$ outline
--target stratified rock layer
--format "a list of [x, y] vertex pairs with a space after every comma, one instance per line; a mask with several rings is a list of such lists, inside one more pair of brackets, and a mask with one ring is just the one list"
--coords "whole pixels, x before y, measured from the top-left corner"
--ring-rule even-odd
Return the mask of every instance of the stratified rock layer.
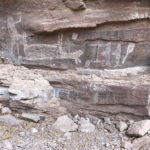
[[149, 92], [150, 84], [149, 76], [148, 71], [149, 73], [149, 67], [135, 67], [133, 68], [122, 69], [114, 70], [107, 70], [101, 71], [97, 70], [84, 70], [78, 69], [75, 71], [54, 71], [38, 70], [34, 70], [36, 71], [44, 76], [46, 80], [48, 80], [55, 89], [55, 97], [59, 97], [63, 99], [62, 103], [73, 113], [88, 113], [99, 116], [108, 113], [115, 115], [123, 113], [138, 116], [150, 116], [149, 109]]
[[[6, 87], [3, 89], [6, 89], [8, 88], [7, 92], [4, 92], [4, 97], [6, 97], [8, 96], [10, 100], [15, 101], [26, 101], [31, 100], [32, 102], [43, 101], [47, 101], [53, 98], [53, 89], [50, 85], [40, 74], [36, 74], [32, 71], [24, 67], [15, 66], [11, 65], [0, 65], [1, 70], [0, 71], [0, 84], [1, 88]], [[4, 91], [6, 90], [2, 90]]]
[[[1, 62], [8, 62], [13, 61], [13, 63], [31, 66], [46, 67], [64, 69], [69, 69], [73, 67], [77, 67], [97, 69], [113, 68], [123, 68], [131, 66], [144, 65], [149, 65], [149, 32], [150, 34], [149, 21], [150, 13], [148, 0], [142, 1], [140, 2], [136, 0], [130, 1], [118, 1], [114, 7], [114, 3], [109, 1], [103, 1], [97, 0], [92, 2], [89, 0], [84, 1], [78, 0], [73, 1], [69, 0], [61, 1], [63, 0], [47, 1], [23, 0], [21, 1], [8, 0], [0, 2], [0, 9], [1, 13], [0, 20], [1, 33], [0, 38], [0, 55], [2, 59]], [[77, 11], [74, 11], [68, 7], [76, 7]], [[79, 8], [84, 8], [83, 10], [77, 9]]]
[[[16, 71], [10, 70], [10, 74], [13, 78], [8, 75], [7, 81], [2, 79], [3, 75], [0, 76], [1, 87], [0, 90], [0, 97], [14, 101], [10, 106], [15, 106], [22, 101], [26, 101], [26, 105], [32, 99], [38, 103], [37, 107], [41, 107], [39, 104], [51, 97], [64, 99], [63, 103], [72, 111], [96, 114], [110, 113], [115, 114], [122, 113], [133, 114], [139, 116], [149, 116], [149, 75], [150, 53], [149, 49], [150, 45], [150, 8], [150, 0], [130, 0], [132, 1], [118, 0], [117, 2], [109, 0], [46, 0], [23, 0], [19, 1], [13, 0], [0, 1], [0, 63], [10, 63], [25, 66], [31, 68], [48, 69], [47, 73], [40, 71], [47, 81], [40, 77], [30, 75], [30, 69], [28, 75], [32, 79], [27, 81], [23, 74], [23, 80], [20, 76], [16, 78]], [[119, 70], [127, 67], [131, 67], [131, 69]], [[48, 85], [48, 80], [54, 88], [54, 89]]]
[[5, 65], [0, 65], [0, 92], [1, 90], [0, 98], [0, 102], [4, 105], [9, 106], [11, 109], [20, 113], [23, 112], [46, 112], [50, 114], [55, 117], [59, 116], [65, 112], [65, 109], [63, 108], [59, 105], [59, 101], [54, 98], [54, 88], [50, 85], [48, 81], [44, 79], [41, 75], [33, 71], [21, 66]]

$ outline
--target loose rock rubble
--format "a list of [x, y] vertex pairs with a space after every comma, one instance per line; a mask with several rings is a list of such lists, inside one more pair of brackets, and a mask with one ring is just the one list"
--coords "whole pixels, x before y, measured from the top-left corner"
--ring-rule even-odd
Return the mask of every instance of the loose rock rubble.
[[[95, 117], [90, 116], [89, 118], [85, 117], [81, 117], [78, 115], [74, 116], [74, 117], [68, 114], [57, 118], [56, 121], [51, 119], [49, 116], [45, 116], [45, 120], [41, 121], [40, 123], [36, 123], [31, 120], [30, 121], [22, 120], [21, 119], [20, 115], [15, 114], [11, 117], [18, 119], [21, 123], [16, 127], [11, 126], [11, 124], [4, 125], [6, 123], [0, 124], [0, 149], [3, 150], [59, 150], [110, 150], [114, 149], [115, 150], [121, 150], [121, 144], [123, 136], [127, 138], [126, 135], [121, 134], [115, 127], [115, 122], [111, 121], [111, 124], [107, 124], [102, 120]], [[105, 128], [106, 125], [113, 130], [111, 132]], [[4, 115], [0, 117], [5, 117]]]
[[[149, 150], [150, 143], [149, 124], [149, 119], [135, 122], [130, 120], [122, 121], [116, 121], [106, 116], [104, 119], [99, 119], [96, 117], [90, 115], [84, 116], [77, 115], [73, 116], [69, 114], [64, 115], [59, 117], [55, 120], [48, 115], [39, 114], [33, 113], [26, 113], [18, 114], [11, 112], [13, 114], [1, 115], [0, 118], [0, 150], [61, 150]], [[139, 136], [142, 138], [137, 138]]]

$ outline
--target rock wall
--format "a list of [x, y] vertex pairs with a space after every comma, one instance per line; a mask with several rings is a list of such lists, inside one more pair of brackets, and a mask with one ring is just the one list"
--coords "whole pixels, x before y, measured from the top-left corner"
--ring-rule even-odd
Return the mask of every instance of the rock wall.
[[[91, 112], [92, 108], [96, 112], [106, 110], [114, 111], [115, 114], [122, 112], [143, 116], [149, 116], [149, 81], [145, 80], [149, 73], [150, 41], [150, 27], [149, 29], [150, 21], [150, 0], [63, 0], [0, 0], [0, 58], [1, 63], [12, 63], [16, 65], [23, 65], [33, 69], [33, 68], [53, 70], [57, 75], [52, 78], [52, 71], [47, 72], [37, 71], [42, 73], [55, 89], [55, 96], [66, 100], [74, 107], [77, 99], [79, 104], [75, 110], [77, 110], [82, 103], [83, 111]], [[121, 70], [112, 74], [112, 69], [121, 69], [131, 67], [130, 72]], [[89, 101], [94, 102], [94, 107], [90, 103], [86, 106]], [[141, 74], [146, 75], [146, 77], [141, 78]], [[124, 72], [126, 76], [121, 76], [122, 72]], [[140, 70], [135, 70], [138, 65]], [[105, 69], [109, 69], [109, 71], [101, 71]], [[89, 80], [90, 76], [92, 76], [93, 80]], [[62, 82], [58, 84], [60, 77]], [[134, 113], [128, 110], [134, 109]], [[119, 73], [116, 78], [115, 73]], [[106, 78], [110, 79], [106, 82], [105, 82]], [[69, 75], [71, 71], [73, 75]], [[141, 79], [143, 83], [139, 83]], [[111, 80], [113, 84], [109, 84]], [[71, 90], [73, 94], [69, 94]], [[146, 68], [141, 67], [146, 66]]]

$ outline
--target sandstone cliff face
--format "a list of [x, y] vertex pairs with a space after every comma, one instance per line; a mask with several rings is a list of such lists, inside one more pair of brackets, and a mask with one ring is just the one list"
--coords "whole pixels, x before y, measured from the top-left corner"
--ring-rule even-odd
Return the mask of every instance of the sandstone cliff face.
[[[149, 116], [149, 93], [150, 83], [146, 79], [148, 78], [150, 53], [149, 49], [150, 45], [150, 27], [149, 29], [150, 21], [150, 0], [62, 0], [0, 0], [0, 53], [1, 63], [12, 63], [16, 65], [23, 65], [32, 68], [58, 70], [56, 71], [39, 71], [51, 84], [54, 88], [54, 95], [63, 99], [68, 100], [64, 103], [71, 103], [71, 106], [76, 106], [75, 110], [80, 109], [84, 112], [92, 112], [94, 109], [94, 114], [100, 114], [97, 112], [109, 112], [114, 114], [121, 113], [128, 113], [141, 116]], [[119, 70], [112, 73], [111, 69], [121, 69], [131, 67], [130, 71], [126, 70]], [[148, 66], [140, 68], [137, 72], [137, 66]], [[101, 71], [105, 69], [110, 69], [107, 71]], [[125, 73], [124, 77], [119, 75]], [[141, 73], [146, 76], [141, 77]], [[70, 108], [69, 104], [64, 104], [67, 106]], [[91, 102], [95, 104], [93, 106]]]

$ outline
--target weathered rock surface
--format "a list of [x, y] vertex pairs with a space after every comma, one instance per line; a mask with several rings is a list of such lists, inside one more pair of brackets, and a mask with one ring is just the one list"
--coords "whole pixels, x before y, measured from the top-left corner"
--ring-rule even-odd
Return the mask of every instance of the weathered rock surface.
[[129, 129], [127, 130], [127, 134], [130, 136], [141, 137], [145, 135], [150, 129], [150, 120], [141, 120], [143, 121], [134, 122], [134, 123], [130, 125]]
[[58, 99], [54, 99], [54, 92], [55, 92], [54, 88], [50, 85], [48, 81], [43, 78], [41, 74], [35, 73], [35, 72], [24, 67], [11, 65], [2, 65], [1, 63], [0, 68], [1, 68], [0, 73], [0, 82], [1, 92], [0, 103], [4, 103], [3, 104], [5, 107], [2, 108], [2, 113], [9, 113], [6, 110], [7, 107], [10, 107], [12, 111], [16, 111], [20, 113], [26, 112], [31, 113], [29, 112], [35, 113], [40, 112], [44, 112], [50, 114], [56, 119], [59, 115], [63, 115], [65, 111], [66, 112], [64, 108], [60, 106], [59, 100]]
[[[18, 1], [12, 0], [11, 2], [7, 0], [6, 2], [0, 1], [0, 10], [3, 12], [0, 20], [1, 32], [0, 40], [1, 50], [0, 57], [1, 55], [1, 62], [7, 62], [11, 60], [13, 63], [31, 66], [58, 68], [62, 69], [67, 68], [77, 67], [98, 69], [111, 68], [121, 68], [140, 65], [149, 65], [149, 21], [150, 13], [148, 0], [137, 2], [136, 0], [130, 1], [118, 1], [116, 6], [113, 2], [103, 0], [105, 1], [75, 0], [60, 0], [50, 1], [52, 0], [45, 1], [39, 0], [38, 2], [34, 0], [28, 1], [29, 0]], [[86, 4], [86, 10], [78, 11], [78, 9], [84, 9]], [[77, 11], [72, 11], [71, 9], [77, 10]]]
[[[34, 73], [30, 70], [17, 66], [8, 65], [9, 69], [5, 66], [1, 66], [0, 75], [0, 102], [6, 105], [10, 105], [15, 110], [21, 111], [31, 109], [35, 111], [40, 107], [39, 103], [45, 102], [40, 105], [46, 105], [47, 101], [55, 97], [63, 99], [62, 104], [68, 108], [71, 112], [78, 113], [89, 113], [99, 116], [108, 113], [115, 115], [122, 114], [132, 115], [137, 117], [150, 116], [149, 95], [150, 88], [149, 75], [149, 59], [150, 53], [149, 49], [150, 45], [150, 17], [149, 0], [130, 0], [126, 1], [120, 0], [116, 2], [109, 0], [93, 0], [38, 0], [23, 0], [19, 1], [13, 0], [0, 1], [0, 63], [9, 63], [26, 66], [30, 68], [34, 68], [47, 69], [48, 71], [43, 73], [39, 71], [45, 78]], [[59, 109], [49, 109], [46, 107], [44, 111], [51, 113], [54, 111], [63, 112]], [[6, 101], [11, 98], [10, 102]], [[131, 67], [129, 70], [125, 68]], [[119, 69], [124, 68], [124, 70]]]
[[149, 75], [148, 73], [149, 67], [135, 67], [131, 68], [124, 69], [108, 70], [96, 70], [80, 69], [69, 71], [59, 72], [61, 71], [56, 71], [34, 70], [40, 73], [44, 76], [46, 80], [48, 80], [55, 89], [55, 96], [63, 99], [62, 104], [67, 107], [69, 111], [73, 112], [75, 114], [79, 113], [84, 113], [88, 112], [90, 114], [99, 116], [108, 113], [116, 116], [116, 114], [123, 114], [137, 116], [149, 116]]

